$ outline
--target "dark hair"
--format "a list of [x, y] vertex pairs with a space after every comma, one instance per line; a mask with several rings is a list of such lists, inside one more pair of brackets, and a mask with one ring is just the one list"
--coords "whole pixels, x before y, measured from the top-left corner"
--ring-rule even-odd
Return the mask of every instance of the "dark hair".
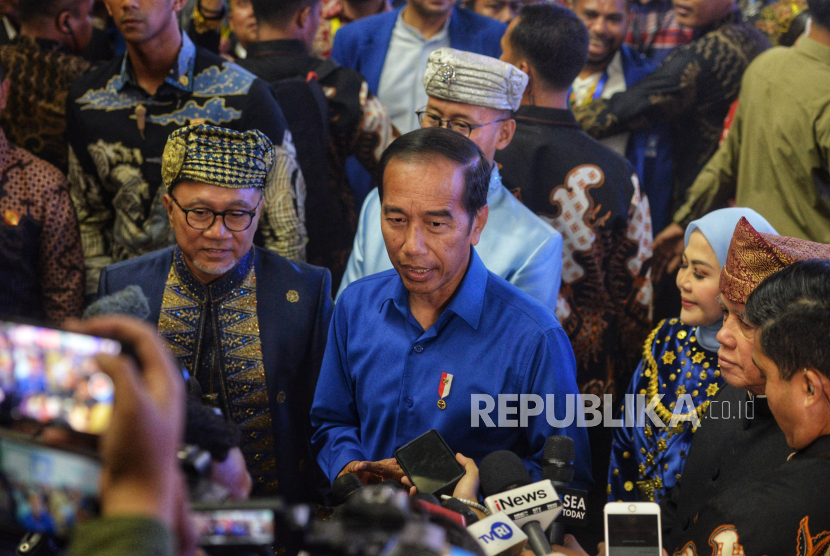
[[217, 414], [213, 409], [205, 405], [198, 399], [191, 395], [187, 399], [187, 408], [185, 434], [185, 443], [195, 445], [211, 454], [211, 458], [217, 462], [224, 462], [230, 450], [240, 446], [242, 439], [242, 432], [236, 424], [224, 418], [221, 414]]
[[746, 318], [748, 323], [756, 327], [756, 338], [764, 354], [777, 365], [781, 380], [789, 380], [796, 371], [805, 368], [813, 368], [830, 378], [830, 261], [815, 259], [795, 263], [769, 276], [749, 296], [746, 306]]
[[830, 0], [808, 0], [807, 4], [810, 12], [810, 16], [814, 24], [816, 23], [825, 28], [830, 29]]
[[383, 199], [383, 180], [386, 167], [392, 159], [399, 159], [403, 161], [425, 161], [439, 156], [464, 167], [464, 192], [462, 198], [462, 205], [469, 218], [471, 225], [479, 210], [486, 205], [491, 171], [490, 164], [480, 149], [472, 140], [455, 132], [440, 128], [421, 128], [403, 135], [390, 144], [383, 153], [375, 175], [376, 182], [381, 203]]
[[518, 16], [518, 21], [509, 36], [510, 45], [521, 55], [527, 59], [529, 63], [544, 81], [557, 90], [563, 90], [570, 87], [583, 68], [587, 60], [589, 39], [587, 28], [574, 12], [555, 3], [542, 3], [524, 6]]
[[26, 23], [45, 18], [53, 18], [65, 11], [69, 11], [74, 15], [79, 14], [83, 0], [19, 0], [18, 11], [18, 18], [21, 23]]
[[790, 47], [794, 45], [797, 39], [803, 34], [806, 29], [806, 25], [810, 18], [810, 11], [808, 9], [801, 12], [791, 21], [787, 30], [778, 37], [778, 45]]
[[320, 0], [251, 0], [254, 16], [257, 21], [261, 21], [273, 24], [286, 24], [299, 11], [304, 8], [316, 5]]

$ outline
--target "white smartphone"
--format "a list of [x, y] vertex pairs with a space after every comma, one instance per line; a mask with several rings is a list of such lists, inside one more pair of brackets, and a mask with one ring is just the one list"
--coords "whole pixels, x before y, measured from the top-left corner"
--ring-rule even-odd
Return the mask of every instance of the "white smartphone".
[[659, 504], [651, 502], [615, 502], [606, 504], [604, 508], [605, 538], [607, 556], [662, 556], [662, 545], [660, 515]]

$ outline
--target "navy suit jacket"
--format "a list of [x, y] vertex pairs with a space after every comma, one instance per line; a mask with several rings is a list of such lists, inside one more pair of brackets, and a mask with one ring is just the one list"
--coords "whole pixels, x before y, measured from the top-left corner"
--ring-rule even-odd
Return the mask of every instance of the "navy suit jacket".
[[[255, 263], [257, 310], [264, 368], [273, 428], [279, 485], [279, 494], [291, 503], [317, 501], [329, 486], [311, 453], [310, 410], [326, 344], [329, 323], [333, 309], [331, 294], [331, 276], [327, 269], [290, 261], [273, 252], [257, 247]], [[130, 285], [139, 285], [148, 299], [151, 313], [147, 321], [154, 325], [158, 324], [165, 285], [173, 262], [174, 246], [106, 267], [101, 273], [99, 283], [99, 297], [118, 292]], [[297, 291], [299, 299], [290, 303], [286, 295], [289, 290]]]
[[[343, 66], [355, 70], [363, 75], [373, 93], [377, 94], [381, 75], [395, 24], [399, 13], [403, 8], [357, 20], [340, 28], [335, 36], [331, 57]], [[506, 24], [465, 9], [453, 8], [448, 31], [451, 48], [472, 52], [497, 58], [501, 55], [500, 41], [506, 29]]]

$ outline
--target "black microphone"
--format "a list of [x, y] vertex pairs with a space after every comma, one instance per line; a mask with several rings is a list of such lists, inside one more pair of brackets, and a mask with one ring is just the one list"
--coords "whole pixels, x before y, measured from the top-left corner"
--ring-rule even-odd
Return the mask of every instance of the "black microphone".
[[528, 536], [528, 543], [536, 556], [544, 556], [551, 553], [551, 545], [544, 531], [561, 510], [561, 503], [551, 482], [546, 479], [533, 484], [529, 473], [520, 458], [512, 452], [503, 450], [489, 454], [482, 460], [479, 471], [481, 489], [487, 496], [484, 503], [491, 512], [503, 511]]
[[441, 506], [449, 510], [457, 513], [461, 515], [465, 518], [465, 522], [468, 527], [473, 524], [479, 521], [480, 519], [476, 513], [464, 503], [456, 498], [450, 498], [441, 502]]
[[336, 478], [332, 485], [332, 493], [335, 504], [338, 505], [342, 504], [353, 494], [364, 487], [364, 486], [359, 477], [353, 473], [347, 473]]
[[558, 435], [549, 437], [546, 442], [543, 452], [542, 474], [544, 479], [551, 480], [563, 503], [563, 510], [552, 524], [549, 537], [551, 544], [564, 545], [565, 524], [585, 527], [587, 492], [582, 490], [571, 488], [570, 484], [573, 480], [574, 474], [575, 444], [572, 438], [565, 436]]

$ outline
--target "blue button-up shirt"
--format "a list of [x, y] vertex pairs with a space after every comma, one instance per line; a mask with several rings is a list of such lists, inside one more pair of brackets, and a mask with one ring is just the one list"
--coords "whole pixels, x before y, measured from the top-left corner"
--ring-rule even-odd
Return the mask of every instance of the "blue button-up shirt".
[[[394, 450], [435, 427], [453, 450], [478, 460], [492, 451], [510, 449], [522, 457], [536, 480], [540, 478], [541, 455], [547, 438], [558, 433], [572, 437], [576, 442], [576, 481], [590, 482], [590, 457], [586, 430], [573, 424], [559, 429], [548, 424], [544, 410], [540, 415], [528, 417], [526, 427], [471, 425], [472, 407], [485, 407], [472, 401], [473, 394], [487, 394], [497, 401], [490, 417], [498, 425], [498, 394], [535, 394], [554, 402], [552, 414], [564, 421], [567, 395], [572, 395], [572, 408], [582, 412], [575, 379], [575, 362], [570, 342], [552, 312], [507, 282], [487, 270], [473, 248], [469, 267], [452, 300], [434, 325], [425, 331], [410, 312], [409, 293], [394, 269], [359, 280], [344, 291], [334, 313], [311, 414], [314, 431], [312, 442], [319, 464], [332, 481], [349, 461], [373, 461], [393, 457]], [[443, 371], [453, 375], [445, 410], [438, 407], [439, 387]], [[505, 415], [506, 419], [519, 420], [516, 413]], [[516, 410], [517, 401], [506, 404]]]
[[[505, 279], [550, 309], [555, 312], [560, 286], [563, 258], [563, 236], [519, 201], [504, 186], [497, 167], [493, 167], [487, 198], [489, 216], [476, 249], [488, 270]], [[338, 298], [348, 284], [365, 276], [391, 269], [392, 265], [386, 250], [381, 229], [381, 206], [377, 189], [373, 189], [367, 197], [363, 205], [351, 255], [338, 292]]]

